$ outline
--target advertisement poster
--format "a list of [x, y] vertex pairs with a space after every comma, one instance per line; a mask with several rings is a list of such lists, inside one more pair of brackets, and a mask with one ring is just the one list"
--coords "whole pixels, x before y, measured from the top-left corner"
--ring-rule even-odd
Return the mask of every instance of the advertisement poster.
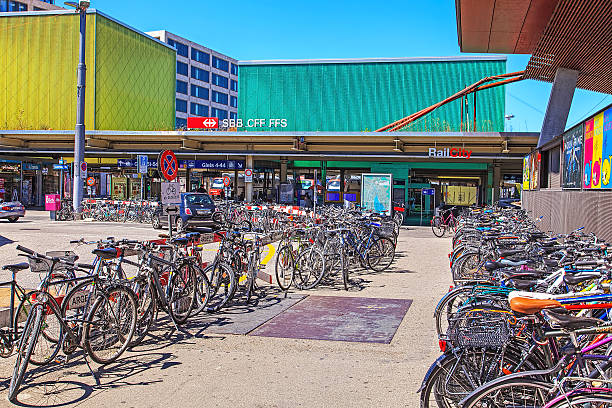
[[537, 150], [530, 155], [530, 190], [537, 190], [539, 183], [539, 168], [541, 155]]
[[373, 211], [379, 213], [383, 213], [390, 214], [392, 194], [392, 174], [362, 174], [361, 205], [363, 209]]
[[530, 184], [530, 171], [529, 167], [530, 163], [530, 156], [528, 155], [524, 157], [523, 162], [523, 179], [522, 186], [523, 190], [529, 190]]
[[604, 114], [602, 112], [594, 117], [593, 132], [593, 160], [591, 182], [591, 188], [601, 188], [601, 174], [602, 160], [603, 138], [603, 118]]
[[603, 125], [603, 148], [602, 159], [601, 182], [601, 188], [612, 188], [611, 172], [612, 170], [612, 107], [604, 112]]
[[594, 119], [591, 119], [585, 122], [584, 149], [584, 162], [583, 178], [582, 182], [584, 188], [590, 189], [591, 187], [592, 176], [593, 160], [593, 135]]
[[579, 189], [581, 185], [582, 165], [582, 155], [584, 126], [581, 122], [581, 124], [567, 131], [563, 136], [563, 175], [562, 188], [575, 188]]
[[127, 198], [127, 178], [123, 177], [112, 177], [112, 191], [111, 198], [117, 200], [123, 200]]

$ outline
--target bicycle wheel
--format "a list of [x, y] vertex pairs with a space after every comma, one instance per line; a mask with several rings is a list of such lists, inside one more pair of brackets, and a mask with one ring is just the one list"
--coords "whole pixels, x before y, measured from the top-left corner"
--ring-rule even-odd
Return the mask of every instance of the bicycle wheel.
[[570, 394], [559, 397], [559, 401], [548, 407], [552, 408], [612, 408], [612, 395], [609, 393], [605, 393], [598, 390], [587, 390], [577, 391]]
[[23, 381], [28, 364], [41, 330], [43, 315], [43, 304], [36, 304], [28, 317], [19, 344], [17, 352], [17, 357], [14, 368], [9, 387], [8, 400], [14, 403], [20, 386]]
[[226, 262], [216, 262], [205, 268], [204, 271], [209, 281], [211, 290], [208, 305], [205, 309], [208, 312], [217, 312], [227, 303], [236, 289], [236, 278], [233, 270]]
[[435, 216], [437, 217], [434, 217], [431, 223], [432, 229], [433, 232], [436, 237], [443, 237], [446, 228], [442, 219], [440, 216]]
[[202, 268], [196, 265], [194, 265], [196, 276], [196, 292], [195, 303], [192, 315], [196, 315], [206, 308], [210, 299], [211, 290], [209, 281], [206, 274]]
[[[59, 351], [61, 344], [58, 340], [62, 338], [63, 332], [63, 326], [60, 324], [59, 317], [48, 308], [43, 315], [43, 321], [41, 325], [41, 335], [38, 340], [35, 349], [30, 357], [30, 362], [35, 365], [43, 365], [47, 364], [53, 360]], [[35, 302], [36, 290], [26, 294], [18, 306], [14, 318], [14, 325], [18, 334], [23, 331], [24, 326]]]
[[157, 315], [158, 307], [156, 293], [155, 289], [152, 285], [150, 279], [142, 277], [135, 284], [133, 289], [136, 296], [138, 305], [137, 310], [137, 322], [134, 334], [131, 343], [130, 341], [129, 347], [134, 347], [142, 342], [152, 327]]
[[315, 248], [311, 248], [301, 252], [295, 262], [295, 275], [294, 282], [298, 289], [305, 290], [314, 288], [321, 280], [325, 272], [325, 259], [321, 251]]
[[195, 273], [190, 263], [184, 263], [180, 268], [173, 273], [169, 290], [169, 313], [171, 317], [176, 324], [184, 324], [189, 316], [195, 303], [196, 291], [196, 278]]
[[477, 389], [464, 400], [462, 407], [465, 408], [490, 407], [503, 407], [530, 408], [543, 407], [551, 399], [550, 391], [554, 389], [554, 385], [538, 381], [528, 378], [513, 378], [490, 385], [486, 385]]
[[380, 237], [373, 242], [372, 242], [367, 252], [366, 257], [369, 268], [377, 272], [381, 272], [387, 269], [393, 262], [395, 254], [395, 246], [389, 238], [384, 237]]
[[349, 269], [348, 260], [345, 253], [344, 249], [341, 249], [341, 254], [340, 258], [342, 274], [343, 279], [344, 289], [348, 291], [350, 285], [349, 274]]
[[293, 257], [293, 249], [291, 245], [285, 245], [278, 250], [275, 265], [275, 270], [276, 280], [282, 291], [288, 291], [293, 281], [294, 260]]
[[108, 364], [114, 362], [125, 350], [132, 340], [136, 326], [138, 305], [132, 290], [124, 286], [118, 285], [105, 289], [104, 293], [100, 292], [90, 312], [84, 325], [83, 336], [83, 346], [88, 355], [96, 362], [100, 364]]

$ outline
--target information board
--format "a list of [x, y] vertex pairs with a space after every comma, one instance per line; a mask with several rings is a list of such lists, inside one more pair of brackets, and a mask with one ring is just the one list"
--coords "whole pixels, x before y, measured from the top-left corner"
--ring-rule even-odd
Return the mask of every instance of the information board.
[[361, 205], [363, 209], [380, 213], [390, 214], [392, 197], [392, 174], [383, 174], [367, 173], [362, 175], [361, 186]]

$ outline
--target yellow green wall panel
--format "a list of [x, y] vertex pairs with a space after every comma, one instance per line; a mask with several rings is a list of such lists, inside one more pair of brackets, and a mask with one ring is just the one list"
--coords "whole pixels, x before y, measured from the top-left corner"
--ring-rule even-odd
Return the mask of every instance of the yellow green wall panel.
[[[120, 24], [100, 13], [87, 13], [86, 76], [86, 110], [85, 121], [86, 129], [107, 130], [174, 130], [175, 104], [175, 51], [143, 35]], [[78, 63], [79, 41], [79, 19], [76, 13], [34, 15], [30, 13], [15, 13], [0, 17], [0, 129], [43, 129], [66, 130], [74, 129], [76, 120], [76, 68]]]

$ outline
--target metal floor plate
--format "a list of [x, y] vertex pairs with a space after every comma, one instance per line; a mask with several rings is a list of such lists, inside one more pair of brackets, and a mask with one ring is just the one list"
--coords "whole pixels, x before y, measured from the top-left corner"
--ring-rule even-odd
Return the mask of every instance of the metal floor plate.
[[413, 300], [403, 299], [392, 299], [353, 297], [319, 296], [310, 296], [295, 305], [254, 330], [249, 335], [255, 336], [359, 342], [390, 343]]
[[304, 298], [304, 296], [289, 294], [286, 299], [283, 294], [268, 294], [256, 304], [244, 305], [233, 305], [223, 308], [219, 313], [209, 314], [204, 313], [197, 317], [197, 325], [203, 325], [207, 327], [203, 330], [207, 333], [216, 334], [230, 334], [243, 335], [248, 333], [292, 306]]

